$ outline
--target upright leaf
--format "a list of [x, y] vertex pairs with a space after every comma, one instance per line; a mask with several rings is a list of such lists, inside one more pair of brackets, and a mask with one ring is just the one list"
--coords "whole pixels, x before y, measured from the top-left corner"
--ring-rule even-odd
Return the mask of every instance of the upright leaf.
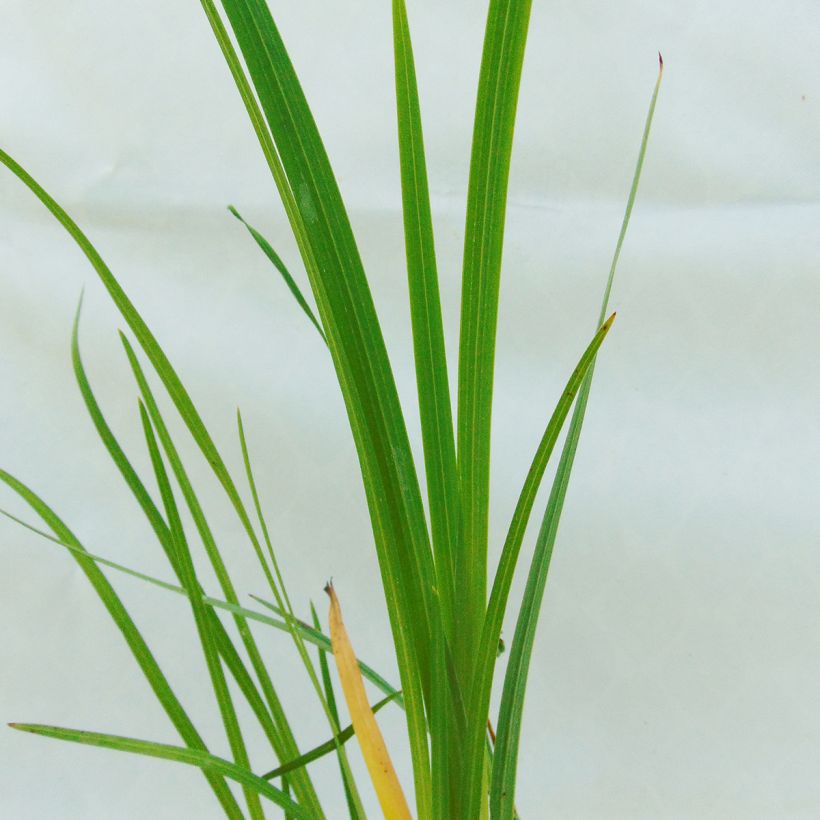
[[467, 686], [472, 662], [478, 643], [486, 605], [491, 415], [499, 287], [509, 173], [516, 109], [532, 0], [490, 0], [476, 104], [467, 206], [463, 269], [458, 382], [458, 412], [457, 431], [461, 505], [462, 536], [456, 562], [456, 587], [463, 604], [455, 658]]
[[330, 598], [329, 624], [334, 656], [342, 688], [356, 735], [384, 816], [390, 820], [411, 820], [410, 811], [382, 735], [368, 701], [359, 667], [343, 621], [340, 605], [332, 584], [328, 584], [326, 590]]
[[493, 585], [478, 651], [470, 696], [468, 734], [464, 752], [463, 792], [465, 803], [465, 817], [474, 817], [485, 802], [481, 785], [484, 763], [485, 727], [489, 706], [502, 626], [513, 576], [531, 513], [541, 482], [559, 435], [581, 385], [593, 362], [594, 358], [615, 318], [613, 314], [594, 336], [568, 381], [543, 434], [520, 494], [505, 541]]
[[450, 621], [453, 596], [453, 564], [458, 536], [458, 486], [453, 423], [431, 212], [419, 101], [411, 39], [404, 0], [393, 0], [393, 20], [397, 111], [405, 240], [415, 363], [432, 535], [435, 552], [438, 585]]
[[309, 106], [276, 26], [264, 0], [222, 0], [225, 11], [243, 55], [284, 170], [285, 179], [275, 178], [283, 199], [295, 202], [295, 213], [289, 213], [309, 277], [343, 394], [360, 462], [402, 680], [420, 815], [429, 815], [430, 780], [423, 693], [429, 692], [430, 668], [429, 656], [433, 577], [433, 564], [418, 482], [396, 388], [377, 317], [344, 204]]
[[[492, 820], [513, 820], [518, 753], [526, 688], [535, 632], [556, 536], [582, 427], [594, 370], [594, 360], [581, 386], [537, 541], [515, 630], [502, 694], [491, 784], [490, 803]], [[651, 99], [626, 208], [610, 268], [599, 317], [599, 325], [608, 309], [612, 283], [631, 215], [639, 183], [663, 70], [661, 55], [658, 76]]]

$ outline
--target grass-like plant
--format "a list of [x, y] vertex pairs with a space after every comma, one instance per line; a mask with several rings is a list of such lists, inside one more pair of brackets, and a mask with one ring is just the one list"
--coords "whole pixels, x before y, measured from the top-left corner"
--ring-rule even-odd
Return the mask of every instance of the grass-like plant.
[[[297, 617], [278, 565], [257, 491], [241, 419], [236, 419], [250, 504], [162, 347], [82, 229], [17, 161], [0, 150], [0, 161], [39, 198], [84, 252], [131, 331], [120, 336], [140, 395], [140, 420], [159, 498], [138, 474], [107, 423], [85, 371], [79, 345], [79, 309], [72, 339], [73, 369], [91, 421], [167, 557], [177, 583], [161, 581], [91, 553], [45, 501], [20, 480], [1, 470], [0, 479], [29, 505], [48, 530], [35, 530], [70, 551], [117, 625], [145, 677], [180, 736], [180, 746], [48, 726], [13, 724], [18, 729], [72, 741], [163, 758], [199, 767], [228, 818], [262, 818], [271, 802], [295, 819], [341, 815], [341, 807], [323, 805], [311, 779], [310, 763], [326, 754], [336, 754], [350, 817], [364, 817], [361, 796], [346, 757], [345, 743], [356, 733], [385, 816], [409, 817], [408, 803], [372, 714], [389, 705], [404, 709], [413, 769], [415, 809], [419, 818], [513, 818], [525, 689], [541, 601], [589, 395], [596, 355], [615, 318], [606, 319], [614, 274], [636, 194], [661, 75], [654, 88], [634, 176], [594, 334], [565, 385], [532, 460], [493, 576], [488, 569], [490, 442], [495, 342], [508, 180], [517, 101], [531, 4], [528, 0], [490, 1], [478, 88], [468, 189], [455, 417], [447, 365], [421, 119], [405, 0], [393, 0], [396, 99], [408, 282], [427, 494], [426, 505], [378, 318], [340, 190], [298, 78], [265, 0], [200, 1], [246, 108], [296, 239], [317, 311], [313, 310], [274, 248], [252, 227], [245, 223], [327, 345], [338, 378], [358, 454], [400, 677], [396, 689], [354, 655], [331, 587], [330, 638], [323, 631], [315, 610], [310, 623]], [[230, 761], [212, 755], [102, 568], [125, 572], [188, 598], [231, 753]], [[271, 600], [256, 599], [261, 609], [242, 605], [224, 555], [150, 386], [157, 376], [230, 501], [268, 586]], [[300, 749], [250, 625], [265, 625], [289, 634], [329, 724], [329, 740], [311, 751]], [[503, 679], [499, 714], [491, 720], [490, 699], [511, 585], [541, 481], [569, 413], [573, 411], [532, 555]], [[279, 762], [274, 770], [258, 774], [249, 757], [234, 701], [241, 694]], [[221, 594], [209, 595], [198, 580], [194, 553], [201, 548], [215, 573]], [[353, 725], [342, 726], [328, 656], [333, 654]], [[370, 710], [360, 674], [385, 695]], [[186, 532], [182, 517], [190, 517], [196, 532]], [[307, 645], [318, 648], [316, 665]]]

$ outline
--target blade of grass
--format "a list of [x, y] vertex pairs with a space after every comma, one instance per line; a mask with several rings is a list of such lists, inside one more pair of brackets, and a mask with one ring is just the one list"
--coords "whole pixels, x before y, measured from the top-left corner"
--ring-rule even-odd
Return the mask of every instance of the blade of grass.
[[357, 661], [344, 624], [338, 599], [332, 584], [327, 584], [326, 591], [330, 598], [329, 625], [337, 670], [354, 729], [384, 816], [390, 820], [411, 819], [408, 805], [377, 722], [369, 704]]
[[393, 377], [369, 288], [341, 196], [316, 125], [289, 57], [266, 4], [260, 0], [223, 0], [223, 5], [248, 68], [287, 178], [276, 180], [284, 202], [293, 196], [298, 214], [292, 220], [336, 368], [359, 457], [402, 680], [420, 816], [430, 816], [430, 780], [423, 695], [429, 697], [431, 592], [433, 585], [433, 567], [420, 491]]
[[[182, 574], [179, 558], [174, 547], [170, 530], [138, 475], [125, 454], [107, 422], [94, 394], [83, 364], [79, 344], [79, 324], [81, 309], [81, 302], [77, 309], [72, 336], [72, 359], [75, 376], [85, 404], [98, 435], [147, 519], [177, 577], [181, 580]], [[271, 715], [246, 667], [221, 621], [209, 607], [207, 611], [207, 617], [221, 655], [260, 724], [273, 749], [282, 748], [282, 742]], [[133, 574], [142, 575], [107, 561], [108, 566]], [[181, 588], [168, 585], [172, 589], [182, 593]], [[104, 559], [94, 557], [96, 561], [106, 563]], [[147, 579], [158, 584], [163, 584], [155, 579]], [[37, 531], [45, 537], [49, 537], [44, 533]]]
[[[353, 737], [355, 733], [353, 725], [351, 724], [342, 730], [333, 738], [307, 752], [297, 759], [284, 764], [261, 776], [267, 781], [281, 776], [334, 752]], [[385, 697], [373, 705], [371, 708], [374, 715], [397, 697], [398, 693]]]
[[[184, 498], [208, 557], [224, 595], [230, 603], [239, 604], [235, 589], [201, 505], [186, 472], [135, 352], [126, 336], [121, 332], [120, 337], [137, 384], [151, 420]], [[280, 746], [276, 751], [280, 759], [288, 759], [298, 756], [299, 750], [276, 691], [249, 626], [243, 617], [235, 615], [234, 620], [279, 731]], [[309, 805], [318, 817], [323, 816], [316, 793], [305, 772], [297, 772], [291, 779], [291, 784], [302, 803]], [[275, 583], [268, 569], [268, 576], [271, 588], [275, 588]], [[259, 549], [260, 560], [265, 561]]]
[[457, 453], [460, 482], [462, 533], [456, 563], [455, 585], [463, 604], [454, 652], [465, 687], [469, 686], [469, 674], [478, 645], [486, 606], [491, 419], [498, 301], [508, 182], [517, 103], [532, 0], [491, 0], [488, 13], [476, 103], [467, 205], [463, 269], [458, 381]]
[[[187, 540], [172, 489], [145, 406], [141, 401], [139, 407], [144, 434], [150, 458], [163, 501], [175, 548], [182, 570], [182, 586], [187, 592], [215, 696], [234, 760], [241, 767], [250, 769], [249, 759], [239, 723], [217, 650], [211, 622], [207, 618], [207, 609], [201, 599], [200, 588]], [[245, 785], [244, 792], [250, 816], [258, 820], [265, 820], [258, 794]]]
[[[66, 525], [48, 505], [26, 485], [4, 470], [0, 469], [0, 480], [24, 500], [61, 542], [65, 542], [73, 547], [72, 554], [120, 631], [152, 690], [184, 742], [194, 752], [207, 753], [207, 747], [170, 685], [142, 636], [119, 597], [95, 562], [85, 555], [83, 546]], [[220, 773], [203, 770], [206, 778], [227, 816], [233, 820], [242, 820], [243, 813]]]
[[280, 274], [286, 285], [302, 310], [314, 326], [324, 342], [327, 344], [326, 336], [313, 312], [295, 281], [282, 260], [265, 237], [260, 233], [243, 218], [233, 205], [227, 208], [233, 216], [242, 223], [260, 248]]
[[[77, 546], [59, 539], [35, 527], [7, 511], [0, 508], [0, 514], [6, 517], [43, 538], [85, 558], [162, 589], [187, 597], [187, 591], [179, 586], [138, 571], [86, 550], [82, 545]], [[213, 607], [274, 628], [287, 633], [291, 627], [283, 620], [277, 620], [247, 608], [205, 595], [201, 595], [203, 602], [209, 607]], [[386, 694], [394, 697], [397, 705], [404, 708], [400, 692], [368, 665], [359, 660], [359, 667], [363, 675], [381, 691]], [[297, 619], [294, 623], [304, 640], [327, 652], [333, 652], [330, 638], [320, 631]], [[250, 596], [276, 613], [280, 613], [280, 610], [262, 599]]]
[[[355, 783], [349, 773], [349, 767], [343, 764], [340, 752], [341, 746], [345, 741], [342, 737], [345, 732], [340, 732], [335, 736], [339, 739], [332, 743], [337, 754], [342, 782], [349, 813], [352, 820], [365, 819], [365, 813]], [[318, 649], [319, 666], [328, 707], [333, 717], [334, 722], [337, 727], [341, 725], [339, 718], [334, 688], [330, 674], [326, 651]], [[311, 601], [310, 606], [313, 625], [316, 630], [321, 630], [321, 624], [315, 607]], [[351, 724], [349, 728], [352, 736], [353, 729]], [[389, 702], [390, 695], [384, 702]]]
[[[580, 389], [536, 544], [512, 643], [501, 699], [490, 794], [490, 806], [493, 820], [509, 820], [513, 817], [518, 753], [525, 695], [534, 637], [552, 554], [586, 410], [595, 364], [594, 359]], [[600, 312], [599, 324], [608, 309], [614, 275], [630, 219], [639, 183], [663, 72], [663, 61], [660, 57], [659, 72], [650, 103], [626, 208], [609, 273]]]
[[204, 750], [181, 747], [114, 735], [38, 724], [10, 723], [10, 727], [16, 730], [75, 743], [143, 755], [181, 763], [197, 767], [207, 774], [211, 773], [228, 778], [261, 795], [285, 809], [295, 817], [311, 820], [312, 816], [307, 809], [297, 804], [280, 790], [272, 786], [249, 770], [230, 761], [211, 755]]
[[418, 396], [428, 490], [428, 502], [436, 564], [437, 586], [445, 606], [448, 629], [452, 629], [452, 608], [454, 597], [453, 564], [458, 536], [458, 483], [454, 433], [432, 220], [419, 101], [412, 45], [404, 0], [393, 0], [393, 19], [397, 113], [406, 255]]
[[[336, 735], [340, 729], [337, 717], [331, 709], [312, 663], [299, 633], [294, 624], [295, 618], [287, 590], [272, 543], [262, 508], [251, 464], [241, 413], [237, 409], [237, 422], [239, 439], [247, 478], [258, 520], [277, 580], [277, 584], [273, 589], [274, 595], [281, 611], [285, 613], [285, 619], [295, 646], [327, 718], [332, 732]], [[361, 805], [345, 751], [339, 746], [338, 753], [339, 762], [351, 787], [351, 794], [360, 809]]]
[[466, 816], [475, 817], [478, 811], [478, 800], [482, 799], [482, 787], [485, 727], [489, 708], [495, 666], [499, 650], [499, 642], [511, 584], [531, 513], [544, 473], [568, 414], [599, 349], [615, 318], [614, 313], [594, 336], [570, 377], [545, 429], [520, 494], [505, 541], [494, 581], [474, 668], [469, 715], [469, 737], [465, 747], [465, 762], [464, 792], [466, 804]]
[[[75, 222], [26, 170], [0, 148], [0, 161], [20, 179], [56, 218], [83, 251], [146, 354], [192, 436], [224, 489], [245, 531], [270, 585], [274, 582], [257, 537], [235, 484], [198, 411], [167, 357], [148, 327], [96, 249]], [[267, 672], [257, 654], [251, 658], [272, 713], [277, 711], [275, 694]], [[299, 800], [321, 816], [321, 811], [315, 791], [310, 783], [306, 781], [291, 783]], [[284, 716], [280, 705], [277, 723], [283, 738], [293, 737], [288, 727], [282, 723]], [[283, 760], [293, 756], [293, 748], [290, 754], [284, 753]]]

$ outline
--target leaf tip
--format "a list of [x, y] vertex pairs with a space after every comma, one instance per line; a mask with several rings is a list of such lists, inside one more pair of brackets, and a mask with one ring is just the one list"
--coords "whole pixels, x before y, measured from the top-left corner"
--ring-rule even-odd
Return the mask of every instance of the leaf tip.
[[658, 52], [659, 68], [659, 72], [662, 73], [663, 71], [664, 66], [664, 62], [662, 54], [659, 50]]

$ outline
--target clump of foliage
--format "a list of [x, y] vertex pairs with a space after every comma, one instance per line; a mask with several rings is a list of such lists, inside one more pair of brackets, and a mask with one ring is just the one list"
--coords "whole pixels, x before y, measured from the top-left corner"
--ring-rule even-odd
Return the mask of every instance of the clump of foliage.
[[[250, 233], [284, 278], [296, 300], [327, 344], [339, 381], [359, 459], [400, 676], [397, 688], [353, 655], [333, 589], [328, 639], [314, 610], [310, 624], [296, 617], [268, 532], [240, 416], [237, 420], [250, 506], [172, 364], [107, 265], [80, 227], [20, 164], [0, 150], [0, 161], [39, 198], [83, 251], [130, 328], [120, 337], [140, 395], [140, 419], [159, 497], [154, 497], [110, 429], [85, 372], [79, 344], [79, 309], [72, 339], [73, 369], [88, 412], [102, 442], [165, 552], [177, 583], [166, 583], [91, 553], [45, 501], [20, 480], [1, 470], [0, 479], [27, 503], [48, 529], [35, 531], [68, 549], [109, 612], [182, 741], [178, 746], [48, 726], [13, 724], [18, 730], [163, 758], [199, 767], [228, 818], [264, 818], [264, 805], [273, 803], [293, 818], [321, 818], [327, 814], [310, 776], [310, 763], [325, 754], [336, 754], [351, 818], [365, 817], [360, 794], [346, 757], [345, 743], [356, 733], [386, 817], [409, 817], [408, 804], [372, 714], [389, 704], [404, 709], [413, 767], [415, 806], [419, 818], [512, 818], [524, 700], [533, 641], [551, 557], [589, 395], [596, 355], [615, 318], [606, 318], [614, 274], [636, 193], [661, 74], [653, 93], [628, 202], [596, 326], [547, 423], [523, 485], [494, 576], [487, 574], [491, 412], [499, 287], [508, 180], [517, 101], [530, 13], [530, 0], [490, 1], [478, 89], [467, 201], [456, 406], [451, 401], [415, 67], [404, 0], [393, 0], [396, 94], [407, 268], [424, 463], [415, 464], [379, 321], [348, 217], [327, 155], [298, 78], [265, 0], [223, 0], [221, 13], [212, 0], [200, 0], [249, 115], [295, 237], [318, 311], [314, 311], [272, 246], [246, 222]], [[213, 756], [103, 571], [103, 567], [128, 573], [188, 599], [233, 759]], [[230, 501], [268, 586], [271, 600], [256, 599], [262, 610], [241, 606], [227, 563], [151, 388], [145, 360], [161, 383]], [[253, 622], [289, 633], [328, 720], [330, 740], [308, 752], [300, 750], [251, 628]], [[511, 584], [541, 482], [568, 415], [571, 419], [535, 544], [510, 648], [497, 720], [490, 722], [490, 702], [503, 619], [508, 609]], [[280, 763], [260, 776], [249, 759], [231, 688], [246, 701]], [[196, 575], [194, 550], [203, 549], [221, 587], [219, 598], [206, 593]], [[353, 725], [342, 726], [328, 656], [333, 654]], [[385, 695], [370, 710], [360, 674]], [[195, 534], [184, 530], [182, 507], [194, 522]], [[426, 472], [427, 499], [420, 492], [419, 466]], [[234, 634], [221, 621], [220, 614], [233, 619]], [[230, 780], [241, 786], [241, 797], [227, 785]], [[308, 644], [319, 649], [314, 662]]]

